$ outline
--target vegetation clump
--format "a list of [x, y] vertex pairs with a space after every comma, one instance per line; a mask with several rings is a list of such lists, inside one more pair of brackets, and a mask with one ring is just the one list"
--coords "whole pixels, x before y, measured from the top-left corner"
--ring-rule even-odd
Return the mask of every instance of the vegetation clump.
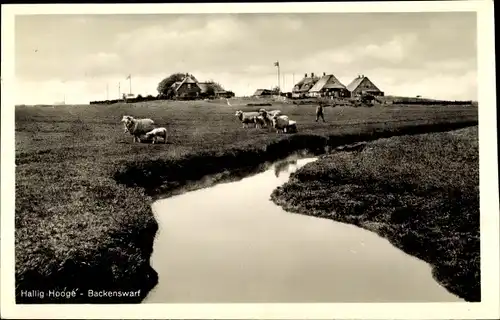
[[469, 301], [480, 301], [480, 254], [478, 132], [477, 126], [450, 132], [395, 137], [374, 141], [355, 152], [335, 152], [307, 165], [291, 175], [290, 181], [278, 188], [272, 194], [273, 201], [288, 211], [327, 218], [360, 226], [383, 236], [400, 249], [431, 264], [434, 277], [451, 292]]

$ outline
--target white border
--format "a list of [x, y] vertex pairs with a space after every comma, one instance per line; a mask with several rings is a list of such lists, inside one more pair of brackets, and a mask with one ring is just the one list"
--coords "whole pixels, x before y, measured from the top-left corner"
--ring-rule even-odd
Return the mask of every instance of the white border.
[[[499, 296], [499, 202], [496, 131], [496, 99], [493, 1], [417, 1], [409, 2], [292, 3], [214, 4], [88, 4], [2, 5], [2, 37], [1, 174], [2, 179], [1, 198], [1, 308], [2, 318], [45, 318], [56, 319], [77, 317], [99, 319], [156, 319], [163, 318], [202, 319], [235, 319], [239, 318], [282, 319], [330, 319], [334, 318], [351, 319], [390, 319], [492, 319], [500, 317]], [[393, 303], [379, 304], [375, 303], [333, 304], [150, 304], [128, 305], [15, 305], [14, 300], [14, 179], [14, 103], [12, 93], [14, 89], [14, 15], [19, 14], [113, 14], [182, 13], [334, 12], [426, 12], [430, 11], [477, 11], [478, 55], [478, 80], [480, 163], [480, 179], [482, 303]]]

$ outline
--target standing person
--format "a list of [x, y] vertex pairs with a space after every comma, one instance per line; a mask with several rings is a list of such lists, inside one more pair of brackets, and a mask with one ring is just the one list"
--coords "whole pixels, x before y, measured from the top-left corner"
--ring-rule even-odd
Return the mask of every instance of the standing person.
[[321, 103], [320, 102], [316, 109], [316, 120], [314, 121], [318, 122], [320, 116], [322, 118], [323, 122], [326, 122], [324, 118], [323, 109], [323, 104]]

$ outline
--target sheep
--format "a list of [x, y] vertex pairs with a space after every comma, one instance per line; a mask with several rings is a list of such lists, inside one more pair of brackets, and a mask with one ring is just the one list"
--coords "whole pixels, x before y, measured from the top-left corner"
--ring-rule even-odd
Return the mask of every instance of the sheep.
[[272, 118], [274, 116], [278, 116], [282, 114], [281, 110], [276, 110], [278, 109], [274, 110], [266, 111], [268, 115], [269, 114]]
[[292, 120], [289, 120], [288, 126], [285, 127], [284, 130], [285, 133], [296, 133], [298, 131], [297, 128], [296, 121]]
[[272, 119], [273, 127], [276, 131], [278, 133], [282, 132], [286, 132], [286, 128], [289, 124], [289, 120], [288, 116], [284, 115], [276, 115], [271, 118]]
[[262, 108], [258, 110], [261, 115], [269, 115], [271, 117], [275, 116], [273, 115], [278, 115], [282, 114], [281, 110], [275, 109], [277, 110], [273, 110], [267, 111], [266, 109]]
[[259, 114], [258, 112], [244, 112], [240, 110], [238, 110], [237, 112], [236, 110], [235, 116], [242, 122], [243, 126], [243, 128], [248, 127], [249, 124], [253, 124], [255, 127], [255, 118], [260, 115]]
[[148, 140], [152, 138], [153, 138], [153, 144], [158, 141], [159, 136], [160, 137], [163, 138], [165, 145], [167, 142], [167, 132], [166, 128], [162, 127], [158, 127], [160, 128], [156, 128], [150, 131], [145, 134], [145, 138]]
[[266, 127], [267, 125], [266, 120], [267, 119], [263, 117], [265, 116], [260, 115], [255, 117], [254, 118], [255, 126], [258, 128]]
[[124, 133], [130, 132], [129, 131], [127, 127], [127, 124], [129, 120], [129, 118], [133, 118], [131, 116], [125, 115], [122, 118], [121, 122], [122, 122], [124, 126]]
[[155, 122], [151, 119], [136, 119], [131, 116], [123, 116], [122, 120], [121, 120], [124, 124], [126, 128], [126, 132], [128, 131], [134, 138], [133, 142], [141, 142], [140, 136], [145, 134], [155, 128]]
[[272, 127], [272, 117], [276, 115], [276, 116], [281, 115], [281, 110], [274, 110], [268, 111], [263, 108], [262, 107], [259, 111], [259, 113], [264, 119], [268, 127]]

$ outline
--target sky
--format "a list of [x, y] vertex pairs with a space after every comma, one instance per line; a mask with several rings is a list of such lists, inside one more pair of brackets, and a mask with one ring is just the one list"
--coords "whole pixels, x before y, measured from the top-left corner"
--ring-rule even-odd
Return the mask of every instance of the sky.
[[[283, 91], [288, 91], [306, 74], [334, 74], [346, 87], [359, 73], [367, 76], [387, 95], [417, 96], [442, 99], [477, 100], [477, 41], [475, 12], [421, 12], [417, 13], [293, 13], [197, 14], [33, 15], [15, 16], [16, 104], [53, 104], [64, 100], [68, 103], [87, 103], [92, 100], [116, 99], [119, 92], [156, 96], [158, 83], [173, 72], [190, 72], [200, 81], [215, 80], [239, 96], [250, 95], [260, 88], [272, 88], [278, 84], [276, 61], [280, 64], [280, 84]], [[125, 78], [130, 74], [131, 82]]]

